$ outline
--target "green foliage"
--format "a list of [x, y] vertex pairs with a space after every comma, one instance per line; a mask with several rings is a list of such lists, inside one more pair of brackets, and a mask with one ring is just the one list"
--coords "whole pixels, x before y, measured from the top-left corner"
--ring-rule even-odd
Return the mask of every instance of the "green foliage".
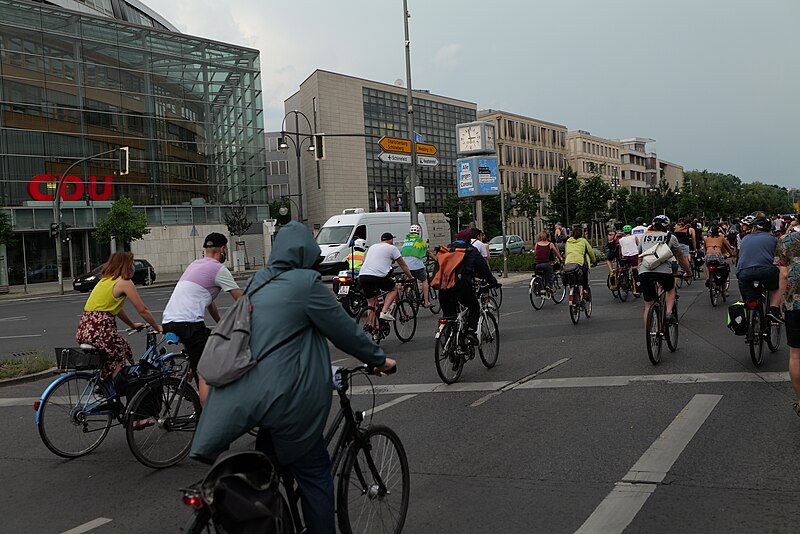
[[[577, 220], [578, 204], [578, 196], [581, 185], [577, 177], [577, 173], [571, 167], [567, 167], [566, 171], [566, 175], [572, 178], [568, 183], [568, 189], [565, 189], [564, 180], [559, 178], [556, 184], [550, 191], [547, 204], [544, 215], [545, 220], [552, 226], [556, 223], [559, 222], [566, 226], [568, 218], [570, 224], [574, 224]], [[565, 193], [567, 193], [568, 199], [569, 217], [567, 217], [566, 210]]]
[[[281, 200], [277, 200], [269, 204], [269, 210], [271, 218], [275, 219], [278, 225], [284, 225], [290, 223], [292, 216], [292, 207], [290, 201], [286, 198]], [[286, 215], [281, 215], [280, 210], [284, 206], [287, 211]]]
[[49, 358], [38, 352], [26, 353], [23, 357], [4, 359], [0, 360], [0, 380], [37, 373], [56, 367], [53, 358]]
[[491, 238], [502, 234], [501, 213], [501, 204], [500, 195], [493, 196], [484, 198], [482, 203], [483, 221], [483, 232]]
[[8, 213], [0, 210], [0, 244], [13, 244], [16, 240], [15, 236], [11, 222], [11, 219]]
[[541, 202], [541, 195], [539, 189], [532, 186], [529, 180], [524, 179], [522, 187], [517, 194], [516, 201], [517, 205], [515, 209], [518, 214], [527, 218], [529, 221], [531, 229], [531, 235], [534, 235], [534, 220], [538, 213]]
[[[513, 254], [508, 256], [508, 267], [509, 271], [520, 272], [533, 271], [534, 254]], [[490, 257], [489, 263], [490, 267], [493, 272], [498, 272], [503, 270], [503, 259], [501, 255]]]
[[652, 218], [652, 209], [651, 200], [643, 194], [638, 192], [633, 192], [629, 195], [625, 210], [625, 221], [630, 225], [638, 217], [644, 217], [646, 220]]
[[468, 225], [472, 220], [472, 201], [460, 199], [457, 195], [451, 193], [446, 196], [445, 201], [445, 208], [443, 212], [449, 223], [451, 232], [454, 236], [460, 229], [458, 226], [458, 211], [461, 210], [462, 214], [460, 218], [462, 227]]
[[629, 189], [620, 187], [617, 188], [611, 204], [609, 212], [613, 216], [618, 217], [619, 221], [629, 225], [629, 221], [626, 217], [628, 203], [631, 192]]
[[141, 238], [145, 235], [150, 233], [145, 214], [133, 211], [133, 203], [131, 199], [123, 196], [114, 202], [108, 215], [98, 223], [94, 236], [99, 242], [108, 243], [113, 238], [123, 245], [125, 250], [130, 250], [130, 243]]
[[596, 219], [608, 219], [608, 204], [613, 196], [613, 189], [598, 175], [594, 175], [583, 181], [580, 186], [577, 196], [577, 215], [574, 220], [576, 221], [587, 222]]
[[[745, 214], [760, 210], [772, 214], [792, 211], [785, 188], [774, 185], [768, 185], [760, 182], [744, 183], [735, 175], [693, 170], [684, 173], [684, 187], [677, 208], [679, 216], [698, 216], [707, 219], [722, 219], [737, 218]], [[683, 191], [688, 191], [685, 199]]]
[[224, 221], [227, 227], [228, 232], [233, 236], [241, 236], [248, 230], [252, 224], [247, 217], [246, 211], [245, 207], [240, 205], [229, 208], [229, 212], [224, 215]]

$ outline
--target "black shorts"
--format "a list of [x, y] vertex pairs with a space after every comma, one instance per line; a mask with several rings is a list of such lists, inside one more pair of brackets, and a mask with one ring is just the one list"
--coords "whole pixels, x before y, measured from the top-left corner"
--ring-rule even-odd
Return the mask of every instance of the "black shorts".
[[392, 291], [395, 287], [395, 282], [390, 273], [389, 275], [382, 277], [367, 275], [359, 275], [359, 281], [366, 297], [371, 298], [377, 295], [381, 291]]
[[787, 345], [791, 348], [800, 348], [800, 310], [785, 311], [785, 328], [787, 340]]
[[674, 288], [675, 284], [674, 276], [670, 273], [647, 272], [643, 273], [639, 273], [639, 282], [640, 290], [646, 302], [653, 302], [657, 297], [657, 292], [656, 283], [659, 283], [665, 291], [669, 291]]
[[616, 249], [607, 249], [607, 260], [610, 261], [615, 260], [619, 260], [620, 258], [619, 254], [619, 250], [615, 248]]
[[191, 370], [195, 377], [197, 376], [197, 366], [210, 333], [210, 329], [202, 322], [195, 323], [183, 322], [170, 322], [162, 325], [164, 333], [172, 332], [177, 335], [180, 341], [185, 347], [189, 360]]
[[427, 281], [427, 271], [424, 267], [420, 269], [412, 270], [410, 271], [413, 277], [414, 278], [419, 281], [423, 282]]

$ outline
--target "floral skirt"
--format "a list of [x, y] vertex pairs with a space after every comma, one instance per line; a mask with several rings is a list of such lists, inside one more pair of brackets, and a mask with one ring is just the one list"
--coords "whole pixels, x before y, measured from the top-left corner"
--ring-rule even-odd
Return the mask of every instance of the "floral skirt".
[[84, 312], [81, 317], [76, 335], [77, 343], [87, 343], [92, 345], [104, 352], [106, 356], [101, 373], [101, 378], [106, 379], [111, 377], [114, 370], [133, 363], [132, 352], [129, 344], [117, 331], [116, 317], [108, 312]]

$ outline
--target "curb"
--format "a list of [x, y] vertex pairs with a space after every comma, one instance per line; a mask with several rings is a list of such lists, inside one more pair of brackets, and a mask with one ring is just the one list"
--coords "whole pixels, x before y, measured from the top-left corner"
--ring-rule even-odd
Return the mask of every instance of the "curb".
[[0, 388], [13, 385], [36, 381], [40, 379], [55, 375], [58, 368], [54, 367], [43, 371], [32, 374], [5, 379], [0, 380]]

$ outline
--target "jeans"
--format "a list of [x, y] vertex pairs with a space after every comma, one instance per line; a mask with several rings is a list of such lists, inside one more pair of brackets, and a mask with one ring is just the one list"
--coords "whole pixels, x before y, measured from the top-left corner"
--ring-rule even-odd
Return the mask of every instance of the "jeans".
[[777, 266], [773, 265], [759, 266], [746, 268], [737, 272], [738, 284], [743, 301], [756, 301], [759, 296], [759, 292], [752, 287], [752, 281], [759, 281], [766, 290], [774, 291], [779, 288], [779, 270]]
[[555, 276], [553, 266], [549, 263], [540, 263], [535, 265], [535, 272], [540, 270], [544, 272], [547, 287], [552, 288]]
[[[290, 469], [299, 487], [301, 503], [307, 534], [336, 534], [335, 519], [335, 506], [334, 491], [330, 457], [324, 443], [324, 439], [320, 436], [309, 452], [286, 467]], [[274, 458], [274, 451], [268, 429], [260, 428], [256, 440], [256, 449]]]

